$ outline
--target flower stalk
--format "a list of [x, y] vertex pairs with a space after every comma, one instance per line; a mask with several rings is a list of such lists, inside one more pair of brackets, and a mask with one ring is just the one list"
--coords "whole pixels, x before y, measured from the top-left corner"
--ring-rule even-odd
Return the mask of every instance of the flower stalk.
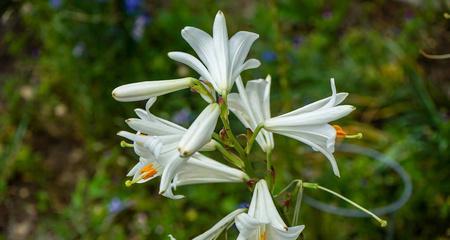
[[387, 225], [387, 221], [382, 219], [370, 211], [360, 205], [340, 194], [325, 187], [323, 187], [316, 183], [303, 182], [302, 185], [303, 187], [311, 189], [318, 189], [329, 193], [343, 200], [371, 216], [377, 221], [378, 221], [381, 227], [386, 227]]
[[264, 126], [263, 124], [259, 124], [256, 128], [248, 142], [246, 147], [245, 151], [247, 155], [250, 154], [254, 141], [255, 143], [256, 138], [261, 130]]

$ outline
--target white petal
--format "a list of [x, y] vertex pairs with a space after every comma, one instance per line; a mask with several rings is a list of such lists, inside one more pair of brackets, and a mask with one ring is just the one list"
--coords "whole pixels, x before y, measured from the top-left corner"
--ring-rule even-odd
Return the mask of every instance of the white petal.
[[237, 209], [226, 216], [217, 223], [210, 229], [204, 233], [194, 238], [193, 240], [210, 240], [215, 239], [226, 229], [233, 223], [236, 216], [244, 212], [246, 210], [244, 209]]
[[215, 55], [214, 46], [213, 40], [211, 36], [205, 32], [197, 28], [191, 27], [185, 27], [181, 32], [182, 36], [194, 50], [208, 70], [212, 78], [208, 79], [217, 91], [218, 89], [218, 82], [217, 77], [220, 76], [219, 68], [219, 64]]
[[181, 32], [182, 37], [183, 37], [194, 50], [201, 60], [206, 66], [209, 70], [210, 68], [211, 60], [216, 60], [211, 58], [214, 57], [212, 49], [213, 45], [213, 41], [211, 36], [207, 33], [197, 28], [191, 27], [185, 27]]
[[157, 99], [157, 97], [150, 97], [146, 103], [145, 108], [145, 110], [149, 113], [150, 113], [149, 110], [153, 105], [156, 101]]
[[306, 125], [315, 125], [327, 123], [336, 120], [345, 116], [351, 113], [355, 108], [349, 105], [340, 105], [335, 107], [319, 109], [314, 111], [290, 116], [279, 116], [265, 121], [264, 125], [266, 130], [275, 130], [279, 127], [289, 127], [287, 126], [296, 127]]
[[229, 61], [228, 40], [228, 36], [225, 18], [222, 12], [218, 11], [215, 18], [213, 26], [213, 39], [216, 58], [219, 64], [218, 68], [219, 72], [218, 78], [219, 78], [218, 86], [221, 91], [218, 92], [223, 95], [223, 91], [227, 91], [231, 89], [232, 84], [229, 74], [229, 68], [230, 66]]
[[244, 182], [248, 177], [245, 173], [237, 169], [229, 167], [228, 166], [197, 153], [193, 155], [179, 171], [177, 175], [176, 181], [173, 182], [174, 187], [196, 184], [209, 183], [239, 182]]
[[269, 223], [276, 228], [283, 229], [287, 227], [280, 216], [273, 202], [272, 197], [268, 189], [267, 183], [263, 180], [261, 180], [256, 184], [252, 200], [249, 209], [248, 214], [259, 221]]
[[255, 59], [249, 59], [243, 63], [238, 69], [237, 67], [234, 73], [233, 71], [232, 79], [234, 79], [238, 77], [240, 73], [246, 70], [251, 69], [258, 68], [261, 64], [259, 60]]
[[216, 125], [220, 112], [220, 106], [216, 103], [212, 103], [205, 108], [192, 124], [180, 140], [178, 149], [181, 156], [189, 156], [198, 151], [201, 147], [209, 142]]
[[288, 240], [296, 240], [305, 227], [304, 225], [300, 225], [300, 226], [289, 227], [287, 230], [283, 229], [284, 230], [269, 227], [267, 230], [267, 239], [271, 239]]
[[206, 68], [198, 59], [191, 55], [183, 52], [169, 52], [168, 54], [169, 58], [187, 65], [193, 69], [198, 73], [204, 78], [208, 80], [212, 79], [210, 74]]
[[233, 71], [229, 74], [233, 75], [235, 69], [239, 68], [244, 62], [252, 45], [256, 39], [258, 39], [259, 35], [255, 33], [243, 31], [241, 31], [236, 33], [236, 34], [232, 36], [229, 42], [230, 48], [230, 57], [231, 71]]
[[160, 194], [162, 194], [167, 197], [177, 199], [181, 197], [182, 196], [177, 196], [173, 195], [171, 187], [171, 183], [172, 181], [181, 166], [186, 163], [186, 159], [184, 158], [179, 157], [175, 155], [173, 159], [172, 158], [164, 168], [161, 178], [160, 187]]
[[[331, 100], [332, 96], [317, 101], [295, 110], [279, 116], [283, 116], [284, 117], [296, 115], [303, 113], [310, 112], [321, 108], [327, 104]], [[335, 106], [343, 102], [348, 95], [348, 93], [337, 93], [336, 95]]]
[[183, 89], [188, 88], [193, 84], [193, 78], [187, 77], [189, 78], [184, 78], [172, 80], [147, 81], [123, 85], [114, 89], [112, 93], [113, 97], [118, 101], [126, 102], [133, 101], [138, 101], [147, 99]]
[[333, 172], [336, 176], [340, 177], [340, 175], [336, 160], [335, 159], [331, 152], [330, 152], [325, 148], [304, 137], [298, 136], [300, 135], [295, 135], [291, 133], [281, 133], [280, 131], [280, 134], [293, 138], [306, 144], [310, 146], [315, 150], [319, 151], [326, 156], [332, 166]]
[[254, 218], [250, 216], [247, 213], [243, 213], [236, 216], [235, 221], [236, 226], [240, 233], [237, 239], [248, 240], [259, 239], [258, 232], [258, 230], [261, 226], [267, 224], [261, 222]]
[[146, 134], [149, 135], [159, 136], [164, 135], [168, 135], [183, 134], [186, 130], [181, 129], [176, 126], [173, 126], [176, 124], [171, 123], [170, 125], [166, 124], [167, 120], [166, 122], [159, 121], [163, 119], [158, 119], [158, 121], [153, 121], [152, 122], [145, 120], [134, 118], [130, 118], [132, 119], [127, 119], [126, 122], [133, 130], [141, 132]]
[[240, 96], [238, 94], [234, 93], [230, 93], [227, 100], [229, 109], [233, 113], [246, 128], [253, 129], [254, 125], [249, 113], [248, 112], [247, 108], [243, 105], [244, 103]]

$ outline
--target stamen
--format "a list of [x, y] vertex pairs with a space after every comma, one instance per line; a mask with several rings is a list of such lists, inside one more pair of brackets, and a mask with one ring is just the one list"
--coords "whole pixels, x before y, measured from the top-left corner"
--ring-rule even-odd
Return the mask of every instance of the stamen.
[[133, 180], [129, 180], [125, 181], [126, 188], [127, 187], [129, 187], [134, 184], [143, 179], [145, 180], [153, 176], [157, 173], [157, 170], [154, 168], [152, 163], [150, 163], [141, 168], [140, 173], [141, 173], [137, 178]]
[[142, 178], [140, 179], [144, 179], [144, 180], [149, 178], [153, 176], [157, 173], [157, 170], [154, 168], [152, 163], [149, 163], [149, 164], [145, 166], [140, 170]]
[[336, 138], [340, 138], [341, 139], [345, 138], [350, 139], [360, 139], [364, 136], [363, 135], [362, 133], [352, 134], [354, 135], [349, 135], [343, 130], [341, 126], [337, 125], [333, 125], [336, 131]]
[[347, 135], [347, 133], [343, 130], [341, 126], [337, 125], [333, 125], [333, 126], [336, 131], [336, 137], [339, 138], [345, 138]]
[[123, 140], [120, 142], [120, 146], [123, 148], [128, 147], [132, 147], [130, 148], [134, 147], [134, 145], [130, 143], [127, 143], [127, 142]]
[[266, 231], [262, 231], [264, 232], [261, 234], [260, 233], [259, 240], [267, 240], [267, 236]]

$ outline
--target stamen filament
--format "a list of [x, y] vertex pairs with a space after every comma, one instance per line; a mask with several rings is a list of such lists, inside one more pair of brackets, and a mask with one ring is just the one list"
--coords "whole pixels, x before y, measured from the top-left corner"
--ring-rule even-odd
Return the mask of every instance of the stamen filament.
[[131, 147], [131, 148], [135, 146], [134, 145], [130, 143], [125, 142], [127, 141], [122, 140], [120, 143], [120, 145], [122, 148]]
[[331, 190], [327, 188], [323, 187], [316, 183], [312, 183], [304, 182], [302, 187], [314, 189], [319, 189], [329, 193], [338, 197], [357, 208], [362, 211], [373, 217], [373, 218], [379, 222], [381, 227], [386, 227], [387, 225], [387, 221], [382, 219], [376, 215], [365, 208], [356, 203], [340, 194]]
[[346, 135], [345, 138], [350, 139], [361, 139], [363, 138], [363, 134], [361, 133], [356, 133], [358, 134], [350, 135]]

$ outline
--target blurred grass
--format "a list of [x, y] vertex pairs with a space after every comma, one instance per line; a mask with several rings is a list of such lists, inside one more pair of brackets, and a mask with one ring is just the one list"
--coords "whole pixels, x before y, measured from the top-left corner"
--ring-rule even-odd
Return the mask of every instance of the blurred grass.
[[[125, 175], [136, 159], [132, 151], [120, 148], [115, 133], [126, 127], [124, 119], [134, 116], [133, 109], [144, 103], [126, 104], [114, 102], [110, 94], [113, 88], [122, 84], [144, 80], [175, 78], [195, 74], [191, 70], [168, 59], [167, 52], [175, 50], [192, 51], [180, 36], [180, 31], [186, 24], [210, 31], [214, 15], [219, 8], [225, 12], [230, 34], [242, 29], [256, 32], [261, 35], [250, 55], [264, 62], [260, 69], [244, 72], [244, 79], [261, 78], [270, 73], [273, 79], [272, 98], [272, 115], [284, 112], [329, 95], [329, 77], [335, 77], [338, 90], [351, 93], [347, 103], [357, 106], [357, 111], [339, 123], [351, 132], [364, 132], [365, 138], [354, 143], [376, 149], [396, 160], [407, 170], [413, 180], [414, 190], [411, 200], [399, 211], [387, 217], [391, 223], [387, 229], [381, 229], [370, 220], [338, 217], [320, 212], [306, 205], [302, 206], [301, 223], [306, 225], [304, 239], [450, 239], [450, 182], [448, 142], [450, 138], [449, 109], [449, 60], [431, 60], [420, 55], [420, 50], [433, 54], [449, 53], [449, 22], [443, 16], [450, 6], [444, 1], [390, 1], [257, 1], [132, 1], [112, 0], [78, 1], [51, 0], [47, 1], [5, 1], [0, 4], [0, 229], [4, 239], [165, 239], [170, 232], [180, 239], [187, 239], [202, 232], [241, 203], [248, 202], [250, 197], [244, 186], [229, 184], [216, 185], [183, 187], [176, 191], [187, 195], [187, 199], [172, 201], [157, 195], [158, 181], [128, 188], [124, 186]], [[397, 176], [380, 170], [366, 157], [337, 155], [342, 175], [341, 179], [334, 178], [324, 157], [316, 154], [305, 153], [307, 147], [289, 139], [277, 136], [274, 160], [280, 186], [295, 178], [316, 181], [340, 192], [369, 208], [382, 205], [394, 200], [401, 190], [401, 181]], [[187, 107], [195, 116], [204, 105], [199, 97], [184, 91], [159, 98], [154, 109], [168, 120], [179, 110]], [[341, 202], [321, 193], [308, 193], [319, 199], [342, 206]]]

